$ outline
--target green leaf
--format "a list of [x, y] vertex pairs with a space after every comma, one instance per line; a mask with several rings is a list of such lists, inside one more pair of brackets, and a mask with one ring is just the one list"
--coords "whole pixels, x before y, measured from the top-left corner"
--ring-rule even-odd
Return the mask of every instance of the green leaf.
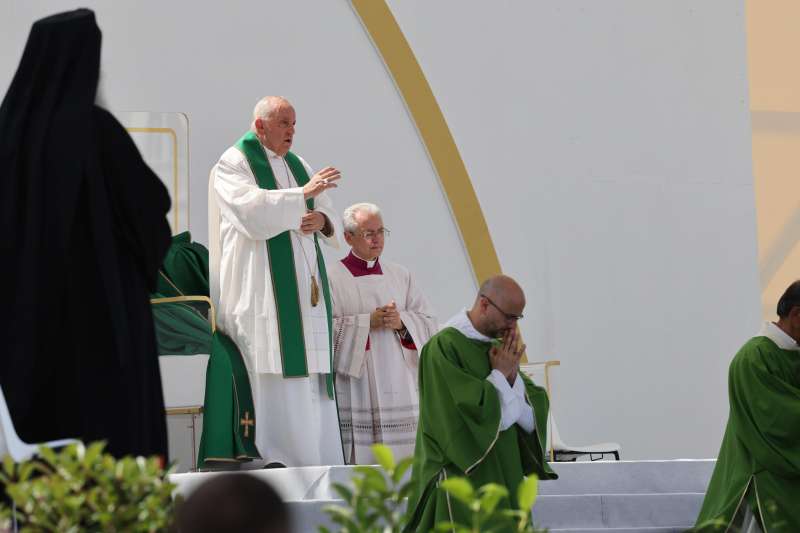
[[480, 510], [487, 514], [491, 515], [495, 510], [501, 500], [508, 497], [508, 492], [506, 488], [496, 484], [487, 484], [479, 489], [480, 499]]
[[358, 531], [358, 525], [352, 518], [352, 510], [338, 506], [332, 505], [323, 506], [323, 511], [330, 516], [332, 521], [345, 527], [352, 531]]
[[380, 471], [370, 466], [359, 466], [354, 468], [356, 472], [361, 474], [363, 482], [362, 486], [364, 489], [371, 490], [382, 493], [386, 492], [388, 489], [384, 474]]
[[395, 466], [395, 461], [393, 453], [389, 447], [383, 444], [375, 444], [370, 448], [378, 463], [386, 472], [391, 474], [394, 470]]
[[8, 479], [13, 479], [15, 472], [15, 464], [13, 460], [10, 455], [6, 454], [3, 460], [3, 470]]
[[411, 484], [409, 483], [400, 488], [397, 494], [398, 498], [397, 497], [398, 501], [401, 501], [408, 497], [408, 496], [412, 489], [413, 488]]
[[398, 462], [392, 475], [392, 481], [396, 484], [400, 482], [407, 471], [413, 464], [413, 457], [407, 457]]
[[538, 478], [536, 475], [532, 475], [525, 478], [519, 485], [517, 493], [517, 499], [519, 504], [519, 508], [524, 511], [530, 511], [535, 503], [538, 495]]
[[336, 505], [326, 505], [321, 509], [332, 517], [340, 517], [348, 519], [352, 518], [353, 512], [351, 509]]
[[332, 486], [333, 490], [346, 502], [350, 503], [353, 499], [353, 492], [347, 487], [343, 485], [335, 482]]
[[55, 466], [59, 462], [56, 454], [53, 449], [49, 447], [44, 445], [40, 445], [38, 449], [38, 453], [41, 457], [45, 461], [51, 465]]
[[474, 499], [474, 490], [470, 482], [465, 478], [458, 477], [447, 479], [440, 484], [440, 488], [450, 494], [454, 497], [468, 505], [472, 503]]
[[105, 446], [105, 442], [101, 441], [99, 442], [95, 442], [90, 445], [83, 455], [84, 460], [84, 464], [90, 464], [95, 463], [102, 453]]

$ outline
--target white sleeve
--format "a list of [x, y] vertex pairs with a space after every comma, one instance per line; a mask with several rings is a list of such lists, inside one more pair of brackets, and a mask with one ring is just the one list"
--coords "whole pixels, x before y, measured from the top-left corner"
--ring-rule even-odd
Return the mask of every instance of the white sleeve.
[[[314, 210], [324, 214], [327, 218], [331, 225], [332, 231], [331, 236], [326, 236], [320, 231], [317, 232], [320, 241], [334, 249], [338, 249], [340, 245], [338, 237], [340, 222], [339, 217], [335, 211], [332, 201], [326, 190], [314, 198]], [[310, 179], [314, 174], [312, 167], [302, 158], [298, 156], [306, 171]]]
[[520, 407], [518, 398], [512, 389], [504, 375], [500, 371], [493, 369], [487, 379], [497, 390], [500, 398], [501, 408], [501, 415], [500, 430], [502, 431], [507, 429], [517, 422], [520, 416]]
[[367, 354], [366, 345], [370, 330], [370, 314], [360, 314], [334, 317], [332, 321], [333, 329], [334, 355], [334, 368], [337, 373], [347, 375], [354, 378], [359, 378], [363, 376]]
[[252, 240], [267, 240], [285, 231], [298, 229], [306, 209], [302, 187], [276, 190], [268, 190], [259, 188], [245, 158], [238, 151], [234, 152], [230, 151], [226, 152], [217, 165], [215, 174], [214, 187], [221, 216], [227, 220], [239, 231]]
[[519, 406], [519, 416], [516, 422], [518, 425], [528, 433], [532, 433], [535, 428], [535, 419], [532, 406], [527, 403], [525, 396], [525, 388], [523, 380], [517, 375], [512, 391]]

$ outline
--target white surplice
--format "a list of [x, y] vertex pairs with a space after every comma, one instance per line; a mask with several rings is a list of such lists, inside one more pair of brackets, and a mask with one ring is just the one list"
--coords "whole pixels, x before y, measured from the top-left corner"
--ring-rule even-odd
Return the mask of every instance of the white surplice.
[[[373, 443], [383, 443], [390, 447], [397, 459], [413, 455], [419, 411], [417, 375], [418, 363], [418, 351], [404, 348], [396, 332], [384, 328], [370, 330], [370, 312], [395, 301], [401, 318], [416, 346], [419, 350], [438, 329], [436, 320], [425, 298], [406, 269], [400, 265], [381, 261], [382, 275], [375, 274], [354, 276], [347, 267], [340, 262], [330, 265], [329, 274], [334, 305], [334, 365], [336, 373], [337, 395], [344, 453], [347, 464], [374, 464], [375, 460], [370, 448]], [[368, 337], [370, 350], [366, 350]]]
[[[302, 189], [296, 182], [283, 158], [264, 148], [279, 190], [260, 189], [246, 158], [236, 147], [230, 147], [211, 171], [209, 186], [210, 295], [217, 308], [217, 326], [232, 338], [242, 352], [251, 383], [256, 419], [256, 444], [263, 458], [293, 466], [342, 464], [343, 460], [335, 401], [327, 397], [323, 374], [330, 373], [329, 335], [324, 301], [320, 290], [319, 305], [312, 307], [310, 300], [311, 275], [315, 276], [321, 286], [313, 237], [299, 232], [301, 219], [307, 210]], [[278, 319], [265, 240], [290, 231], [302, 318], [309, 377], [283, 378]], [[330, 198], [324, 192], [315, 198], [315, 210], [326, 215], [333, 228], [338, 227]], [[338, 230], [330, 238], [317, 231], [320, 242], [338, 249]], [[301, 159], [310, 178], [313, 170]]]

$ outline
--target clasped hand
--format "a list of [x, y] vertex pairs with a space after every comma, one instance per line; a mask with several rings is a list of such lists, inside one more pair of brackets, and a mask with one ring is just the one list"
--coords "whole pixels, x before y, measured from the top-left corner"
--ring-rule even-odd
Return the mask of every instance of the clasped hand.
[[394, 300], [389, 304], [378, 308], [370, 314], [370, 329], [376, 329], [385, 328], [395, 330], [399, 330], [403, 328], [402, 322]]
[[512, 386], [517, 375], [522, 355], [525, 351], [526, 345], [521, 343], [521, 338], [516, 328], [510, 328], [503, 336], [501, 344], [490, 349], [489, 353], [491, 368], [497, 370], [503, 374]]

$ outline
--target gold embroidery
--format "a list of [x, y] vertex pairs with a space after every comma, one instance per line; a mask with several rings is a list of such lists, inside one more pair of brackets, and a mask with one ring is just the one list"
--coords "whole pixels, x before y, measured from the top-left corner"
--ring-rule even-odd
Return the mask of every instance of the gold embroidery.
[[240, 421], [240, 425], [244, 426], [244, 431], [243, 435], [245, 439], [249, 437], [249, 427], [254, 425], [254, 420], [250, 418], [249, 411], [245, 411], [244, 417]]

